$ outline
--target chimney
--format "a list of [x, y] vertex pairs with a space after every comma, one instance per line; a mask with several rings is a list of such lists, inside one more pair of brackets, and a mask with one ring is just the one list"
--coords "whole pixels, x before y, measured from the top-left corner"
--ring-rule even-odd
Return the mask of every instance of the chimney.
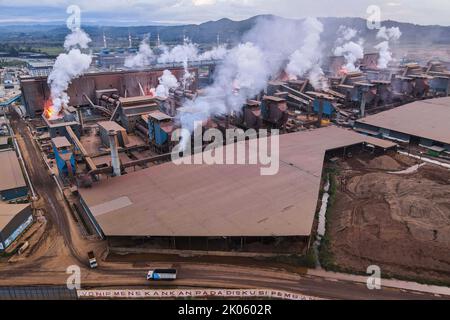
[[111, 159], [113, 170], [113, 175], [116, 176], [121, 176], [121, 169], [119, 156], [118, 147], [118, 143], [117, 134], [115, 130], [111, 130], [108, 132], [110, 143], [111, 155]]
[[360, 117], [363, 118], [365, 117], [366, 99], [367, 92], [365, 89], [362, 93], [360, 107]]
[[83, 134], [84, 127], [84, 123], [81, 110], [79, 107], [77, 110], [78, 119], [80, 124], [81, 132]]

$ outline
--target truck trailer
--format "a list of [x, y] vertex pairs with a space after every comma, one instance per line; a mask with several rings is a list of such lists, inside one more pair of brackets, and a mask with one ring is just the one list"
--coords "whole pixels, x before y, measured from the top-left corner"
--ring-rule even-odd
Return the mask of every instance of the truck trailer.
[[177, 270], [175, 269], [154, 269], [156, 270], [152, 270], [148, 271], [147, 276], [147, 280], [155, 281], [160, 280], [176, 280], [177, 276]]

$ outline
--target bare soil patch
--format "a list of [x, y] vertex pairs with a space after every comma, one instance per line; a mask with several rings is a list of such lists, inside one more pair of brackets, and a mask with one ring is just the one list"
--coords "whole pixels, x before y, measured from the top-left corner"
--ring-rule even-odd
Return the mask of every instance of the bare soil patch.
[[[450, 171], [444, 168], [427, 164], [411, 174], [399, 175], [387, 173], [391, 170], [402, 170], [416, 163], [405, 156], [389, 156], [385, 155], [371, 160], [359, 161], [351, 159], [342, 165], [336, 176], [336, 189], [335, 200], [328, 214], [328, 233], [330, 240], [330, 250], [335, 264], [340, 268], [364, 273], [367, 267], [372, 264], [379, 265], [384, 275], [441, 283], [450, 283]], [[367, 163], [365, 168], [361, 163]]]

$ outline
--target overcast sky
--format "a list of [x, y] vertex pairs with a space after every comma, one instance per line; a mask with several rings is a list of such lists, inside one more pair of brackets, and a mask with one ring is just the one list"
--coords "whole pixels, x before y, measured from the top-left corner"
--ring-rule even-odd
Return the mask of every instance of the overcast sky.
[[450, 25], [450, 0], [110, 0], [104, 1], [90, 0], [0, 0], [0, 24], [60, 23], [64, 23], [67, 16], [66, 9], [70, 4], [78, 4], [82, 10], [82, 24], [117, 25], [148, 25], [153, 23], [172, 24], [200, 23], [212, 20], [217, 20], [225, 17], [235, 20], [242, 20], [258, 14], [273, 14], [289, 18], [302, 18], [307, 16], [324, 17], [367, 17], [366, 9], [370, 5], [377, 5], [381, 8], [382, 20], [393, 20], [427, 25], [431, 24]]

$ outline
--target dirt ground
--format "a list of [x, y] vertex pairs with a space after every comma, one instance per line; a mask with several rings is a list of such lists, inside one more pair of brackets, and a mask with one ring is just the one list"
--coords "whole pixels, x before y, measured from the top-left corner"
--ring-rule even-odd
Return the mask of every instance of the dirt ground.
[[341, 164], [336, 177], [336, 189], [335, 200], [328, 215], [328, 234], [331, 240], [330, 247], [335, 264], [344, 269], [365, 272], [368, 266], [374, 264], [380, 266], [383, 274], [387, 276], [402, 277], [414, 280], [422, 280], [445, 283], [450, 283], [450, 170], [430, 164], [423, 165], [415, 172], [407, 174], [395, 174], [391, 172], [403, 170], [415, 164], [416, 160], [396, 154], [389, 156], [385, 155], [374, 159], [352, 158]]

